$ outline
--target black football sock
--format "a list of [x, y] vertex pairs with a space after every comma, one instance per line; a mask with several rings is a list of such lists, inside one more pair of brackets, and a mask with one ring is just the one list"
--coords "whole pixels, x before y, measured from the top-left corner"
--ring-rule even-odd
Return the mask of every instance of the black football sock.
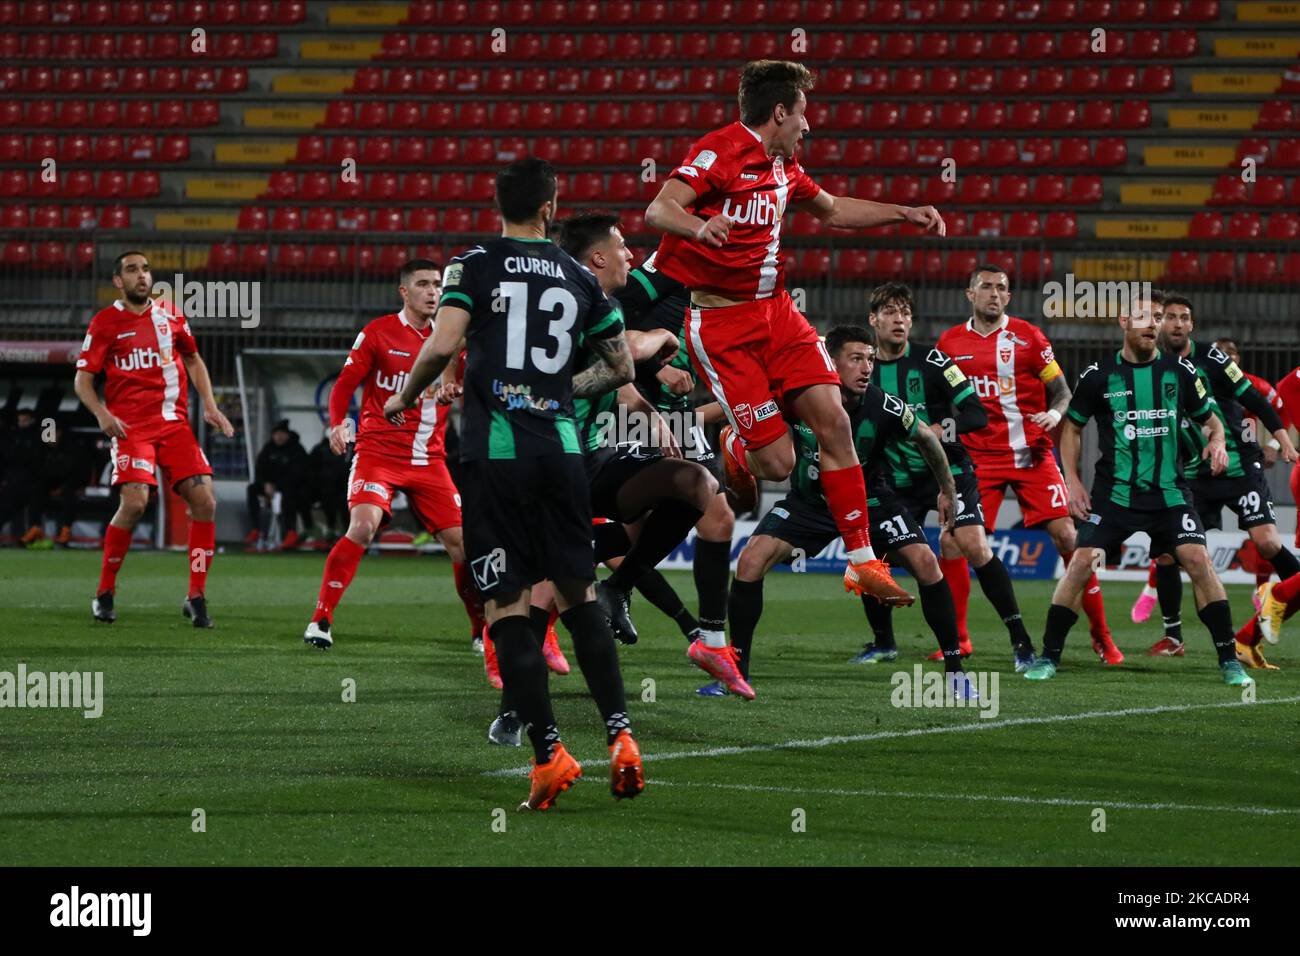
[[873, 642], [876, 647], [886, 650], [896, 649], [896, 643], [892, 623], [892, 608], [867, 595], [862, 595], [861, 598], [865, 613], [873, 634]]
[[995, 555], [982, 566], [974, 569], [981, 589], [1006, 627], [1012, 646], [1018, 652], [1023, 650], [1033, 653], [1032, 640], [1024, 625], [1022, 616], [1009, 574], [999, 557]]
[[1209, 603], [1199, 610], [1198, 615], [1211, 635], [1220, 665], [1236, 660], [1235, 647], [1235, 634], [1231, 621], [1229, 602], [1225, 599]]
[[601, 714], [607, 733], [607, 743], [612, 745], [621, 730], [630, 729], [630, 725], [615, 640], [608, 621], [594, 600], [571, 608], [561, 615], [561, 619], [571, 634], [579, 667]]
[[955, 608], [950, 588], [943, 578], [929, 585], [917, 584], [922, 612], [927, 624], [936, 636], [943, 654], [944, 665], [947, 672], [959, 672], [963, 670]]
[[594, 525], [592, 529], [594, 560], [596, 564], [601, 564], [610, 559], [625, 555], [631, 547], [631, 541], [623, 525], [616, 522], [607, 522], [598, 525]]
[[731, 643], [739, 656], [739, 666], [743, 677], [748, 678], [754, 634], [763, 609], [763, 580], [750, 582], [734, 579], [730, 589], [728, 612], [731, 630]]
[[636, 540], [620, 565], [607, 580], [609, 584], [622, 590], [630, 590], [645, 572], [653, 568], [684, 540], [691, 529], [703, 515], [699, 509], [682, 501], [666, 500], [657, 504], [646, 519]]
[[1043, 640], [1043, 655], [1053, 663], [1059, 665], [1065, 641], [1070, 630], [1078, 620], [1078, 614], [1068, 607], [1054, 603], [1049, 606]]
[[539, 645], [544, 643], [550, 620], [550, 611], [544, 608], [530, 607], [529, 614], [530, 628]]
[[636, 589], [648, 602], [674, 621], [684, 634], [689, 637], [699, 624], [686, 608], [677, 592], [658, 570], [652, 569], [642, 575], [636, 584]]
[[709, 541], [696, 537], [693, 572], [699, 605], [699, 626], [707, 630], [724, 631], [726, 625], [728, 594], [728, 585], [730, 574], [731, 541]]
[[1283, 545], [1274, 556], [1268, 559], [1278, 574], [1280, 579], [1284, 580], [1300, 572], [1300, 561]]
[[559, 741], [548, 691], [546, 664], [527, 617], [519, 614], [499, 619], [490, 626], [489, 634], [495, 645], [504, 688], [509, 688], [509, 700], [503, 699], [503, 708], [508, 702], [523, 722], [529, 726], [528, 733], [538, 764], [550, 761], [552, 749]]
[[1165, 636], [1180, 643], [1183, 641], [1181, 630], [1181, 608], [1183, 591], [1180, 566], [1176, 563], [1168, 565], [1157, 563], [1156, 570], [1156, 588], [1164, 626]]

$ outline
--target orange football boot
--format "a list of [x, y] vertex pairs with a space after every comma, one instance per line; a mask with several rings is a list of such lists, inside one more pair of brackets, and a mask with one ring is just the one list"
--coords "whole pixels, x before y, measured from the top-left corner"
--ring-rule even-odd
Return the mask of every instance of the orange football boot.
[[556, 631], [553, 624], [548, 626], [542, 650], [548, 668], [553, 672], [560, 675], [566, 675], [570, 673], [571, 667], [559, 645]]
[[845, 591], [862, 595], [867, 595], [875, 598], [881, 603], [888, 606], [909, 606], [915, 602], [915, 598], [897, 584], [890, 573], [888, 563], [878, 559], [873, 559], [859, 564], [849, 563], [844, 574]]
[[493, 688], [499, 690], [504, 686], [500, 673], [497, 656], [493, 642], [489, 635], [489, 628], [485, 626], [482, 633], [485, 671], [489, 685]]
[[639, 795], [645, 788], [644, 774], [638, 745], [628, 730], [624, 729], [618, 734], [614, 743], [610, 747], [611, 793], [615, 799], [631, 799]]
[[518, 809], [544, 811], [552, 807], [559, 794], [571, 788], [582, 775], [581, 766], [567, 751], [561, 743], [557, 743], [553, 749], [551, 759], [545, 763], [539, 765], [534, 757], [530, 779], [531, 783], [529, 797]]
[[741, 673], [737, 653], [731, 645], [714, 649], [706, 645], [701, 638], [691, 642], [687, 655], [692, 662], [715, 679], [723, 683], [729, 691], [750, 700], [755, 699], [756, 694]]

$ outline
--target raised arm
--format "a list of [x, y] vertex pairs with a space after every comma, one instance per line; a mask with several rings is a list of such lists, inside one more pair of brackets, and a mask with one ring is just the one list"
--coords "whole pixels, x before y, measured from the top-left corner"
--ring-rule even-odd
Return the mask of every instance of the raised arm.
[[1031, 415], [1030, 419], [1046, 431], [1051, 431], [1059, 424], [1069, 406], [1072, 396], [1072, 392], [1063, 374], [1059, 374], [1044, 383], [1046, 395], [1047, 411]]
[[940, 236], [946, 236], [946, 226], [940, 214], [933, 206], [911, 207], [832, 195], [823, 189], [804, 205], [825, 225], [835, 228], [848, 229], [863, 229], [903, 222], [910, 222]]
[[652, 230], [661, 231], [684, 238], [694, 239], [714, 248], [721, 247], [727, 238], [731, 221], [729, 217], [719, 214], [706, 221], [688, 211], [687, 207], [696, 201], [696, 193], [691, 187], [677, 179], [669, 179], [664, 184], [659, 193], [646, 209], [645, 224]]

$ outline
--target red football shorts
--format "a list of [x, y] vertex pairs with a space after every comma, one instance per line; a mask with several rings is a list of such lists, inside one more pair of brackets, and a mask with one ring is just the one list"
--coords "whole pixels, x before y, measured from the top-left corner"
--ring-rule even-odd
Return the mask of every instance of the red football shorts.
[[[1300, 462], [1296, 462], [1293, 466], [1290, 476], [1290, 489], [1292, 493], [1294, 501], [1300, 503]], [[1300, 548], [1300, 517], [1297, 520], [1297, 529], [1295, 537], [1295, 543], [1296, 547]]]
[[788, 427], [781, 413], [788, 392], [814, 384], [840, 384], [836, 368], [814, 328], [796, 308], [787, 292], [772, 298], [707, 309], [688, 307], [685, 326], [688, 350], [695, 372], [705, 381], [745, 448], [756, 449], [771, 444], [785, 435]]
[[393, 493], [399, 489], [406, 494], [413, 514], [430, 533], [462, 526], [461, 499], [443, 459], [431, 457], [426, 465], [418, 466], [384, 457], [360, 452], [354, 456], [349, 476], [349, 509], [361, 504], [371, 504], [380, 508], [390, 518]]
[[992, 531], [1007, 488], [1012, 488], [1019, 503], [1026, 528], [1036, 527], [1057, 518], [1069, 518], [1066, 484], [1054, 457], [1045, 451], [1031, 468], [1015, 468], [1010, 463], [991, 465], [973, 456], [981, 501], [987, 531]]
[[116, 486], [130, 482], [137, 482], [156, 487], [155, 466], [160, 466], [171, 486], [196, 475], [212, 475], [212, 470], [187, 421], [163, 422], [150, 429], [128, 426], [126, 438], [111, 440], [112, 468], [111, 485]]

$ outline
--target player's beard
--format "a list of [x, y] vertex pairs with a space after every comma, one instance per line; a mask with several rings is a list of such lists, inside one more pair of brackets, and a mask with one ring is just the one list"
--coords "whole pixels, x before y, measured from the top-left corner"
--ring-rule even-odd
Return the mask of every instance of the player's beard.
[[150, 297], [147, 291], [143, 296], [124, 289], [124, 297], [128, 304], [139, 307], [149, 301]]

